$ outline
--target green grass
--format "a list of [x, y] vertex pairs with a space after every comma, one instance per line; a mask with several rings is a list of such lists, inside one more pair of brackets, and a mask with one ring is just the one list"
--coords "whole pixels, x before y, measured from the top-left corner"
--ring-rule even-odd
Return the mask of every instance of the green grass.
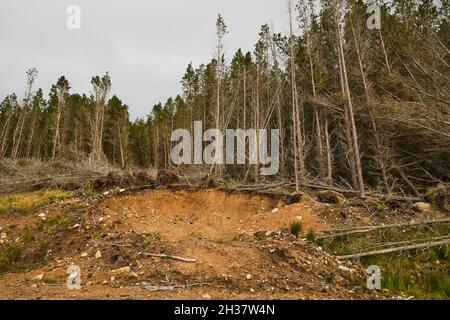
[[295, 221], [291, 223], [290, 228], [290, 233], [297, 237], [301, 234], [302, 228], [301, 222]]
[[313, 242], [315, 240], [316, 236], [314, 230], [310, 229], [309, 229], [306, 235], [306, 239], [311, 242]]
[[[390, 295], [401, 294], [421, 299], [450, 299], [450, 250], [446, 246], [439, 248], [433, 248], [426, 250], [414, 250], [360, 258], [363, 266], [377, 265], [381, 268], [382, 276], [382, 289]], [[418, 226], [401, 229], [397, 228], [374, 231], [368, 233], [343, 236], [316, 242], [329, 252], [338, 255], [343, 255], [380, 249], [384, 246], [389, 246], [389, 244], [403, 241], [409, 243], [417, 243], [424, 242], [434, 237], [446, 236], [450, 234], [450, 223], [431, 226]], [[360, 284], [365, 286], [365, 278], [364, 282]]]
[[33, 212], [39, 208], [52, 203], [58, 200], [62, 200], [70, 198], [74, 196], [74, 192], [64, 191], [40, 191], [36, 192], [19, 194], [11, 195], [0, 195], [0, 213], [16, 212], [25, 214]]
[[61, 213], [47, 220], [42, 220], [39, 225], [39, 229], [47, 233], [51, 233], [59, 231], [67, 231], [74, 223], [76, 219], [75, 218], [74, 214], [70, 213]]
[[0, 250], [0, 273], [2, 273], [6, 271], [12, 267], [21, 257], [23, 250], [23, 245], [19, 244], [8, 244]]

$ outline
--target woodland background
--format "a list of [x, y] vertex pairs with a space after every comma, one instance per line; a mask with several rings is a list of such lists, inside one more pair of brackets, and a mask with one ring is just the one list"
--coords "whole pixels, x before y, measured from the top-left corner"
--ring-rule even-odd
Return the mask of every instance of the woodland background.
[[366, 188], [388, 194], [395, 193], [419, 195], [428, 187], [450, 179], [450, 1], [412, 0], [381, 1], [381, 29], [368, 30], [366, 23], [369, 16], [366, 12], [367, 4], [361, 1], [337, 0], [302, 0], [289, 3], [290, 34], [275, 33], [268, 24], [262, 26], [253, 52], [236, 51], [230, 60], [225, 59], [224, 46], [229, 36], [224, 18], [218, 17], [215, 31], [217, 35], [216, 55], [210, 62], [197, 66], [189, 64], [181, 81], [182, 87], [180, 94], [154, 106], [147, 118], [130, 121], [127, 103], [111, 93], [112, 80], [108, 74], [92, 77], [92, 91], [88, 94], [71, 92], [70, 80], [62, 75], [52, 87], [48, 97], [33, 84], [39, 72], [33, 68], [28, 71], [25, 95], [11, 93], [0, 103], [0, 158], [16, 162], [25, 159], [50, 162], [63, 161], [82, 163], [92, 166], [113, 165], [124, 169], [143, 168], [170, 168], [171, 132], [179, 128], [193, 129], [193, 121], [203, 121], [204, 128], [280, 129], [280, 174], [274, 177], [258, 177], [258, 166], [234, 166], [218, 165], [208, 171], [216, 178], [256, 181], [263, 179], [290, 180], [299, 188], [301, 184], [310, 181], [353, 189], [364, 195]]

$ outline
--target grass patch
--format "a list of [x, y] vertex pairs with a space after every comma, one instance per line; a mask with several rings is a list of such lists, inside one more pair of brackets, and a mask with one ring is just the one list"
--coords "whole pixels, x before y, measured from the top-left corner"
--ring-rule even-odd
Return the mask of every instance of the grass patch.
[[72, 225], [73, 225], [75, 221], [75, 217], [74, 214], [70, 213], [61, 213], [48, 220], [42, 220], [39, 225], [39, 229], [47, 233], [51, 233], [59, 231], [65, 231], [69, 230]]
[[296, 221], [295, 221], [291, 223], [290, 228], [290, 233], [297, 237], [299, 236], [302, 230], [302, 226], [300, 222]]
[[13, 212], [24, 213], [24, 214], [33, 212], [39, 208], [46, 205], [50, 204], [56, 201], [70, 198], [74, 196], [74, 192], [64, 191], [40, 191], [36, 192], [19, 194], [11, 195], [4, 195], [0, 196], [0, 214], [2, 213]]
[[[420, 299], [450, 299], [450, 251], [448, 245], [424, 250], [415, 250], [365, 257], [359, 259], [363, 266], [377, 265], [381, 268], [382, 276], [382, 290], [388, 290], [389, 294], [401, 294], [411, 296]], [[378, 230], [362, 234], [347, 235], [330, 239], [323, 239], [316, 242], [329, 252], [338, 255], [346, 255], [361, 252], [372, 251], [384, 248], [424, 242], [450, 234], [450, 224], [440, 224], [432, 226], [419, 226]]]
[[20, 259], [23, 251], [23, 246], [20, 244], [7, 244], [0, 252], [0, 273], [6, 272], [9, 269]]
[[314, 241], [316, 237], [314, 230], [310, 229], [309, 229], [306, 235], [306, 239], [311, 242], [315, 242]]

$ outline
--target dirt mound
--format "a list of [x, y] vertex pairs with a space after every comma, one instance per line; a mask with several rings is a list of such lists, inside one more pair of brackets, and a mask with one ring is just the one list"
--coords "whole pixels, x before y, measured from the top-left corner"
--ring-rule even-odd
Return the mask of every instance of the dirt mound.
[[[341, 271], [339, 262], [313, 244], [289, 234], [289, 226], [294, 221], [301, 222], [304, 230], [321, 230], [327, 227], [326, 221], [319, 218], [315, 212], [318, 203], [306, 197], [294, 205], [272, 197], [214, 191], [177, 191], [158, 190], [103, 198], [102, 202], [79, 200], [70, 201], [22, 218], [19, 229], [11, 229], [8, 225], [17, 223], [17, 216], [4, 216], [0, 221], [0, 228], [8, 231], [7, 239], [21, 238], [21, 233], [35, 225], [48, 226], [33, 230], [34, 240], [27, 245], [41, 247], [44, 240], [46, 245], [40, 259], [29, 266], [22, 266], [22, 273], [7, 273], [0, 276], [0, 298], [48, 298], [131, 299], [135, 298], [160, 299], [201, 299], [206, 293], [214, 299], [239, 299], [362, 298], [367, 296], [363, 289], [354, 289], [354, 282], [365, 275], [355, 266], [351, 272]], [[66, 270], [71, 264], [81, 267], [82, 289], [78, 291], [68, 290], [65, 286], [67, 275]], [[175, 290], [167, 292], [151, 292], [145, 289], [145, 284], [160, 286], [168, 285], [181, 286]], [[196, 260], [193, 263], [170, 259], [172, 255]], [[73, 216], [70, 222], [62, 224], [64, 220], [61, 211]], [[62, 228], [56, 233], [47, 227], [53, 227], [55, 223]], [[152, 257], [161, 254], [169, 257]]]
[[144, 171], [140, 171], [135, 173], [131, 173], [115, 171], [111, 171], [104, 177], [99, 178], [92, 181], [92, 188], [95, 190], [101, 191], [116, 188], [121, 188], [136, 187], [148, 185], [155, 183], [150, 175]]
[[319, 191], [317, 195], [320, 202], [329, 203], [336, 204], [334, 203], [340, 204], [344, 203], [346, 200], [344, 196], [340, 193], [334, 191], [328, 190], [322, 190], [324, 191]]
[[159, 170], [156, 179], [155, 183], [161, 186], [168, 186], [174, 184], [176, 184], [180, 182], [180, 177], [179, 179], [178, 175], [173, 172], [166, 170]]

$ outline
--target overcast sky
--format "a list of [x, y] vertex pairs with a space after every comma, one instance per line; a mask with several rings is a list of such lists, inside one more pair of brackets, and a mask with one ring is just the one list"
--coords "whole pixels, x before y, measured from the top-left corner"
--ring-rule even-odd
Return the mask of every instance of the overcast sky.
[[[209, 62], [214, 53], [215, 39], [215, 22], [219, 12], [223, 15], [230, 31], [226, 38], [226, 57], [228, 61], [237, 49], [252, 50], [257, 39], [260, 26], [266, 22], [272, 23], [276, 32], [287, 32], [287, 0], [69, 0], [0, 0], [0, 100], [14, 91], [21, 98], [25, 92], [26, 70], [33, 66], [37, 67], [39, 72], [35, 87], [43, 89], [47, 95], [50, 87], [60, 75], [65, 75], [71, 83], [71, 92], [89, 93], [91, 76], [109, 71], [112, 78], [112, 92], [129, 105], [132, 118], [143, 117], [149, 113], [153, 105], [181, 92], [180, 80], [189, 62], [193, 62], [194, 66]], [[68, 15], [65, 10], [73, 3], [81, 8], [81, 30], [68, 30], [66, 26]]]

